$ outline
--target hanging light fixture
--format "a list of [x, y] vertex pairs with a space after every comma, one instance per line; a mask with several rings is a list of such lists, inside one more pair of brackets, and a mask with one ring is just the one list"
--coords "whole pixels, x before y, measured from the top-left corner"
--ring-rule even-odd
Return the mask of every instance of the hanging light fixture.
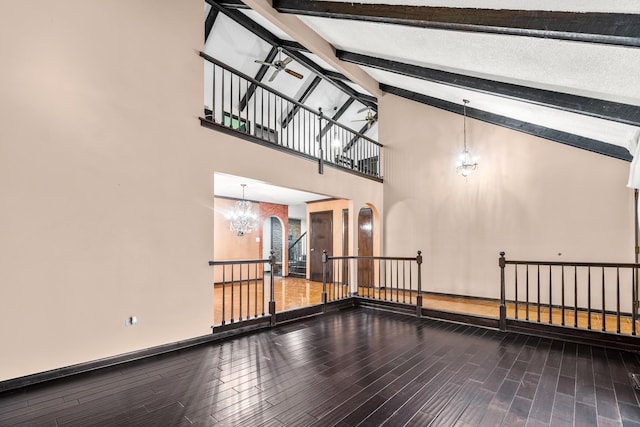
[[236, 231], [238, 236], [241, 236], [254, 230], [258, 227], [258, 216], [251, 208], [251, 202], [245, 200], [245, 190], [246, 184], [241, 184], [242, 188], [242, 199], [235, 202], [233, 214], [229, 217], [230, 223], [230, 231]]
[[338, 149], [342, 148], [343, 143], [337, 128], [336, 129], [334, 125], [334, 130], [332, 140], [332, 147], [337, 150]]
[[467, 148], [466, 139], [466, 121], [467, 117], [466, 112], [466, 107], [470, 100], [463, 99], [464, 106], [463, 107], [463, 112], [464, 116], [463, 123], [463, 134], [464, 148], [457, 162], [456, 169], [462, 176], [467, 177], [477, 168], [478, 164], [476, 158], [472, 158]]

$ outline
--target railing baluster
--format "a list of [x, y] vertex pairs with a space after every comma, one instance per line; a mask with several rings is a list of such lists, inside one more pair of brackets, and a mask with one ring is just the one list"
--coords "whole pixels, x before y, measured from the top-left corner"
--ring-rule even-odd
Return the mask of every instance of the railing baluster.
[[250, 264], [247, 264], [247, 314], [246, 318], [249, 319], [251, 318], [250, 313], [251, 315], [250, 306]]
[[234, 270], [235, 265], [231, 264], [231, 276], [232, 274], [231, 281], [231, 316], [230, 323], [234, 323], [234, 315], [235, 295], [235, 282], [234, 278], [235, 274], [235, 268]]
[[637, 301], [637, 289], [635, 285], [637, 278], [638, 273], [636, 267], [632, 271], [632, 328], [632, 335], [635, 336], [636, 334], [636, 329], [637, 309], [636, 303]]
[[588, 320], [588, 324], [587, 328], [591, 331], [591, 267], [588, 267], [588, 317], [587, 322]]
[[515, 312], [515, 318], [517, 321], [519, 317], [518, 312], [518, 307], [519, 309], [518, 302], [518, 264], [514, 265], [515, 279], [515, 302], [514, 306]]
[[602, 267], [602, 332], [606, 331], [606, 313], [605, 294], [605, 278], [604, 267]]
[[553, 308], [552, 303], [552, 267], [553, 266], [549, 265], [549, 324], [552, 324], [552, 312]]
[[226, 320], [226, 315], [225, 311], [226, 305], [226, 267], [224, 264], [222, 267], [223, 276], [222, 291], [222, 320], [221, 324], [223, 325], [226, 323], [225, 318]]
[[258, 269], [258, 265], [256, 262], [255, 266], [254, 285], [254, 317], [258, 318]]
[[577, 277], [577, 266], [574, 266], [574, 327], [577, 328], [578, 326], [578, 298]]
[[562, 293], [561, 304], [561, 325], [565, 327], [565, 279], [564, 270], [564, 266], [565, 265], [561, 266], [561, 289]]
[[619, 335], [621, 331], [620, 325], [621, 323], [620, 312], [620, 269], [620, 267], [616, 268], [616, 316], [617, 326], [616, 330]]
[[541, 307], [540, 286], [540, 265], [537, 265], [537, 322], [540, 323], [541, 319]]
[[529, 321], [529, 266], [527, 263], [526, 268], [526, 320]]
[[410, 294], [410, 304], [414, 305], [413, 304], [413, 301], [412, 296], [413, 296], [412, 277], [412, 270], [411, 263], [409, 263], [409, 287], [410, 291], [409, 296]]
[[402, 263], [403, 269], [402, 268], [403, 275], [402, 273], [403, 282], [402, 280], [403, 286], [403, 303], [406, 303], [406, 289], [405, 285], [406, 281], [405, 276], [406, 272], [405, 271], [405, 267], [406, 263], [404, 262]]
[[265, 272], [264, 263], [261, 263], [260, 266], [262, 279], [261, 281], [262, 285], [261, 302], [261, 309], [262, 307], [261, 313], [264, 318], [265, 314], [265, 302], [266, 298], [265, 289]]
[[222, 69], [221, 72], [222, 75], [221, 80], [221, 117], [220, 115], [221, 124], [224, 125], [225, 105], [225, 71], [227, 70]]
[[242, 284], [243, 280], [242, 273], [242, 265], [239, 265], [239, 275], [240, 275], [238, 283], [239, 299], [239, 311], [238, 309], [239, 315], [239, 321], [243, 320], [242, 315], [243, 317], [243, 306], [242, 301], [243, 303], [242, 294]]

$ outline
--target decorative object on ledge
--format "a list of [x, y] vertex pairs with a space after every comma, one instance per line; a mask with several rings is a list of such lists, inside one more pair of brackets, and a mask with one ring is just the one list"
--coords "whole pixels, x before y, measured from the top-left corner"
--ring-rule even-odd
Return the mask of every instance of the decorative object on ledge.
[[258, 227], [258, 214], [252, 211], [251, 206], [251, 202], [245, 200], [245, 190], [246, 184], [241, 184], [242, 188], [242, 200], [235, 201], [234, 211], [228, 218], [230, 221], [230, 231], [236, 231], [238, 236], [244, 236], [245, 233], [250, 233]]
[[463, 121], [463, 137], [464, 147], [463, 151], [460, 156], [456, 165], [456, 169], [460, 174], [466, 178], [468, 176], [476, 169], [478, 165], [477, 158], [472, 158], [467, 148], [466, 137], [466, 121], [467, 117], [466, 112], [466, 107], [470, 100], [463, 99], [464, 106], [463, 107], [463, 112], [464, 116]]

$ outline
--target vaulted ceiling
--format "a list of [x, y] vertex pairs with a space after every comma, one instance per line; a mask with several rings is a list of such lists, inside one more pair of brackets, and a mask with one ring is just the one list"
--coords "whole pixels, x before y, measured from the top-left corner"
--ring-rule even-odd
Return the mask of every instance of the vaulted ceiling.
[[[206, 31], [211, 31], [204, 50], [249, 74], [259, 76], [260, 67], [253, 59], [265, 60], [273, 56], [272, 46], [282, 46], [306, 77], [301, 81], [280, 77], [273, 82], [274, 87], [316, 109], [330, 110], [351, 128], [360, 115], [356, 113], [366, 105], [375, 106], [375, 91], [391, 93], [453, 112], [462, 113], [463, 98], [470, 101], [467, 112], [470, 117], [624, 160], [632, 159], [628, 150], [640, 137], [640, 6], [636, 0], [540, 0], [533, 2], [522, 0], [451, 0], [362, 0], [357, 3], [348, 1], [278, 0], [208, 1]], [[292, 38], [292, 19], [302, 22], [331, 46], [330, 55], [316, 44]], [[358, 74], [340, 70], [353, 70], [344, 65], [360, 67], [368, 78], [358, 81]], [[368, 77], [380, 85], [372, 90]], [[344, 75], [356, 76], [349, 81]], [[370, 131], [377, 136], [376, 126]]]

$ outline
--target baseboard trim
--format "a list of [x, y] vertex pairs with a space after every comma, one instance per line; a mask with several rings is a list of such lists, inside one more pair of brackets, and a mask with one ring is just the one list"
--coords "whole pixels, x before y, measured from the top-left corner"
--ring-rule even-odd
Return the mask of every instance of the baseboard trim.
[[227, 338], [224, 336], [217, 336], [212, 334], [161, 345], [113, 356], [59, 368], [2, 381], [0, 381], [0, 393], [7, 391], [79, 374], [138, 360], [192, 347], [220, 340]]
[[[270, 315], [248, 321], [214, 327], [212, 334], [201, 336], [109, 357], [11, 379], [0, 382], [0, 393], [96, 370], [185, 349], [214, 342], [219, 342], [271, 328]], [[507, 319], [507, 328], [509, 332], [548, 337], [570, 341], [575, 341], [619, 349], [636, 351], [640, 351], [640, 340], [636, 337], [620, 336], [598, 332]], [[318, 305], [282, 312], [276, 314], [276, 327], [327, 313], [358, 307], [389, 311], [400, 314], [416, 316], [416, 306], [380, 300], [369, 299], [356, 296], [351, 296], [344, 299], [328, 302], [325, 307]], [[499, 319], [432, 309], [422, 306], [420, 312], [422, 318], [428, 318], [497, 329], [499, 325]]]

